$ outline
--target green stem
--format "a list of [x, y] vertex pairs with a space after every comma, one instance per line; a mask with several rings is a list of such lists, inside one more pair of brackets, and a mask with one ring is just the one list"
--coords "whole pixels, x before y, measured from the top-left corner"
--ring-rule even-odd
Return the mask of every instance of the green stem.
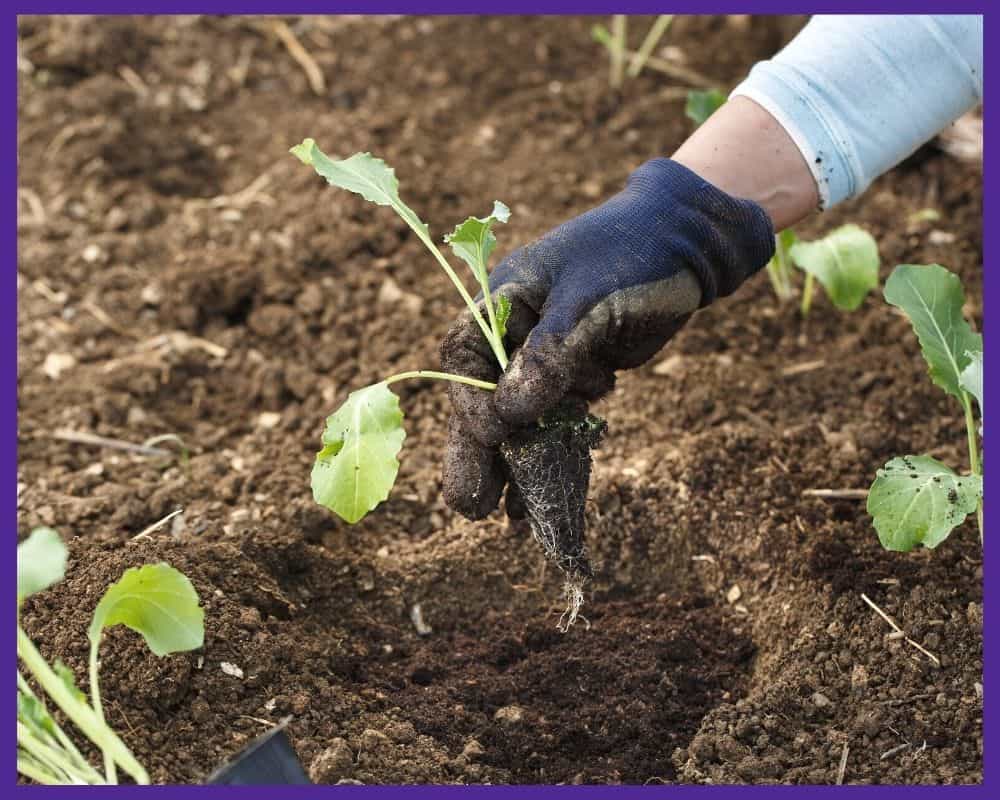
[[[65, 750], [69, 752], [81, 767], [85, 766], [92, 769], [88, 761], [84, 758], [82, 754], [55, 719], [51, 718], [54, 733], [58, 741]], [[37, 697], [19, 670], [17, 671], [17, 684], [18, 690], [37, 701]]]
[[[962, 391], [962, 404], [964, 409], [969, 453], [970, 470], [972, 474], [982, 475], [982, 467], [978, 445], [977, 434], [971, 399], [968, 393]], [[983, 501], [981, 496], [977, 505], [977, 521], [980, 535], [981, 545], [983, 544]]]
[[77, 698], [43, 658], [25, 632], [18, 626], [17, 637], [17, 652], [19, 657], [44, 691], [79, 729], [97, 746], [104, 752], [110, 752], [115, 761], [141, 785], [149, 784], [149, 776], [130, 751], [110, 727], [100, 719], [88, 705]]
[[444, 380], [467, 385], [491, 391], [496, 390], [498, 384], [461, 375], [427, 370], [415, 370], [396, 374], [387, 378], [383, 382], [388, 385], [401, 380], [419, 378]]
[[624, 71], [626, 40], [627, 20], [626, 15], [612, 15], [612, 45], [610, 49], [610, 84], [613, 89], [619, 89], [623, 83]]
[[654, 49], [671, 24], [674, 16], [667, 14], [658, 16], [651, 27], [637, 52], [631, 61], [627, 74], [631, 77], [638, 76], [648, 60]]
[[[485, 321], [474, 300], [450, 264], [427, 233], [404, 217], [414, 232], [430, 251], [454, 285], [479, 326], [491, 348], [502, 370], [506, 370], [508, 359], [502, 343], [492, 327]], [[488, 290], [484, 294], [489, 297]]]
[[[106, 724], [99, 688], [99, 664], [98, 653], [101, 634], [99, 632], [97, 636], [91, 643], [89, 669], [90, 689], [94, 712], [100, 721]], [[108, 751], [104, 749], [104, 761], [106, 781], [110, 784], [117, 784], [117, 778], [114, 760]]]
[[803, 290], [800, 309], [803, 317], [807, 317], [810, 311], [814, 292], [814, 287], [815, 281], [814, 277], [811, 273], [807, 273]]
[[27, 756], [18, 755], [17, 760], [17, 771], [23, 775], [41, 785], [60, 785], [62, 782], [58, 777], [53, 775], [42, 765], [36, 762], [29, 760]]
[[81, 770], [70, 757], [33, 735], [27, 727], [18, 720], [17, 727], [17, 737], [18, 745], [34, 758], [42, 765], [47, 767], [55, 773], [60, 771], [72, 782], [84, 785], [99, 784], [104, 782], [99, 774], [88, 765], [86, 770]]

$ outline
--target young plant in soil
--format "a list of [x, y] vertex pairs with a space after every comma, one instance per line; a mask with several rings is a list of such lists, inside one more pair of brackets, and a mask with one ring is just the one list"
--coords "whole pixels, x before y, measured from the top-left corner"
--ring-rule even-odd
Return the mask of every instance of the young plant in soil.
[[[809, 316], [817, 280], [823, 286], [834, 305], [841, 310], [852, 311], [857, 309], [869, 291], [877, 286], [879, 261], [877, 244], [872, 236], [857, 225], [849, 224], [836, 229], [822, 239], [812, 242], [800, 241], [792, 228], [785, 229], [775, 236], [775, 253], [766, 266], [767, 273], [775, 294], [782, 303], [794, 297], [794, 265], [806, 272], [800, 306], [802, 316]], [[725, 94], [715, 88], [705, 91], [693, 90], [688, 92], [685, 114], [699, 127], [727, 100]]]
[[940, 265], [897, 265], [886, 284], [884, 294], [887, 302], [901, 309], [909, 319], [917, 336], [932, 381], [957, 400], [963, 411], [966, 425], [970, 475], [960, 475], [943, 463], [927, 455], [896, 457], [880, 469], [868, 495], [867, 506], [882, 545], [889, 550], [908, 551], [918, 544], [932, 549], [946, 539], [954, 528], [975, 511], [981, 539], [983, 534], [982, 501], [983, 493], [982, 458], [972, 404], [974, 398], [982, 415], [983, 406], [982, 361], [983, 346], [981, 334], [975, 333], [962, 315], [964, 292], [959, 278]]
[[[17, 659], [44, 694], [38, 697], [19, 667], [17, 677], [17, 772], [40, 784], [116, 784], [118, 765], [138, 784], [149, 784], [148, 773], [105, 720], [99, 686], [99, 647], [104, 629], [121, 623], [142, 635], [152, 652], [158, 656], [201, 648], [204, 635], [204, 614], [193, 586], [183, 574], [163, 562], [130, 569], [104, 593], [94, 613], [87, 635], [90, 640], [89, 675], [91, 702], [77, 686], [72, 671], [58, 660], [53, 666], [45, 660], [20, 625], [20, 609], [25, 598], [47, 588], [63, 579], [68, 552], [59, 534], [50, 528], [37, 528], [17, 549]], [[46, 707], [46, 695], [103, 755], [104, 773], [91, 765]]]
[[[535, 427], [522, 431], [500, 446], [511, 479], [523, 498], [536, 540], [567, 576], [566, 592], [570, 602], [567, 625], [574, 620], [582, 599], [581, 586], [592, 575], [584, 544], [584, 507], [590, 473], [590, 450], [597, 446], [605, 423], [595, 417], [554, 413], [542, 418]], [[458, 382], [486, 391], [495, 391], [496, 383], [438, 371], [420, 370], [394, 374], [373, 385], [352, 392], [342, 406], [327, 419], [311, 478], [314, 500], [353, 525], [388, 497], [399, 470], [398, 456], [404, 440], [403, 415], [396, 395], [389, 388], [393, 383], [416, 377]], [[290, 151], [334, 186], [357, 193], [370, 202], [391, 207], [417, 235], [452, 282], [481, 331], [502, 371], [507, 368], [509, 359], [504, 344], [511, 303], [503, 294], [490, 295], [488, 263], [497, 241], [492, 227], [509, 219], [509, 209], [497, 200], [487, 218], [468, 217], [444, 240], [469, 267], [481, 291], [482, 302], [477, 304], [431, 237], [428, 226], [400, 198], [395, 170], [368, 153], [357, 153], [344, 160], [331, 160], [310, 138]]]

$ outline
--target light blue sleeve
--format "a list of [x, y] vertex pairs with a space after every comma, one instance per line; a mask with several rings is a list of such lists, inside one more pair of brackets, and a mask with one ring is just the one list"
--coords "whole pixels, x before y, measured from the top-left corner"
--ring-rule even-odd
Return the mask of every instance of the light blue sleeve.
[[873, 181], [982, 100], [983, 17], [966, 15], [910, 15], [818, 16], [813, 17], [797, 37], [771, 60], [758, 63], [730, 96], [743, 95], [763, 106], [791, 136], [814, 173], [823, 209], [861, 193]]

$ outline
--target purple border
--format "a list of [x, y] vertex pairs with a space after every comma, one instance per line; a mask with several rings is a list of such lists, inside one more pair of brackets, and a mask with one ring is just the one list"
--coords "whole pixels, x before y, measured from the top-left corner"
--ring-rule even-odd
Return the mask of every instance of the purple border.
[[[16, 71], [13, 67], [17, 14], [32, 13], [397, 13], [566, 13], [804, 13], [908, 13], [925, 12], [985, 14], [985, 41], [1000, 41], [1000, 15], [984, 0], [951, 2], [898, 2], [851, 0], [794, 3], [783, 0], [750, 0], [745, 3], [637, 0], [565, 2], [508, 0], [496, 9], [483, 2], [460, 3], [453, 0], [382, 0], [321, 3], [297, 0], [278, 4], [272, 0], [236, 2], [230, 0], [135, 3], [121, 0], [43, 0], [39, 2], [15, 2], [2, 16], [2, 38], [11, 48], [2, 92], [7, 123], [0, 131], [8, 157], [0, 163], [7, 191], [3, 193], [10, 263], [4, 273], [5, 291], [0, 292], [0, 319], [6, 332], [0, 338], [5, 387], [1, 403], [9, 438], [2, 457], [4, 517], [13, 523], [7, 533], [16, 530], [17, 422], [16, 251]], [[663, 796], [761, 797], [772, 792], [801, 795], [807, 792], [842, 793], [865, 798], [941, 797], [988, 798], [998, 788], [991, 756], [1000, 754], [997, 743], [1000, 727], [984, 710], [984, 784], [966, 787], [834, 786], [824, 787], [757, 786], [489, 787], [428, 786], [416, 787], [236, 787], [208, 786], [120, 787], [109, 789], [118, 797], [143, 796], [150, 792], [161, 798], [191, 798], [209, 793], [241, 798], [310, 797], [332, 792], [393, 798], [433, 797], [461, 792], [465, 796], [502, 795], [523, 798], [544, 798], [562, 795], [617, 798]], [[1000, 181], [991, 156], [984, 159], [984, 265], [998, 249], [990, 225], [1000, 221], [986, 186], [997, 186]], [[18, 787], [14, 790], [17, 797], [69, 797], [74, 787]], [[16, 739], [13, 727], [4, 727], [6, 745], [0, 744], [13, 782]], [[1000, 293], [1000, 277], [984, 271], [983, 306], [997, 304], [991, 297]], [[998, 647], [995, 636], [984, 636], [984, 677], [992, 673]], [[992, 620], [1000, 591], [984, 585], [984, 620]], [[984, 570], [995, 561], [998, 545], [985, 535]], [[994, 487], [1000, 488], [1000, 472], [986, 474], [986, 497], [995, 497]], [[986, 349], [986, 395], [993, 396], [992, 357]], [[997, 108], [989, 102], [984, 103], [985, 131], [991, 132]], [[9, 586], [17, 579], [15, 558], [3, 564]], [[14, 712], [14, 694], [3, 694], [4, 716]], [[9, 648], [9, 657], [16, 662], [15, 648]], [[986, 61], [994, 60], [987, 48]]]

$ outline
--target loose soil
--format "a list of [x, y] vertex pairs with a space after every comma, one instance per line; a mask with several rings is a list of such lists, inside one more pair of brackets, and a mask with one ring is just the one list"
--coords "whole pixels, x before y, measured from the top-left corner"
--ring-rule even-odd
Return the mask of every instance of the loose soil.
[[[430, 382], [400, 386], [409, 435], [393, 497], [351, 528], [313, 504], [307, 479], [324, 418], [352, 390], [392, 372], [436, 365], [436, 347], [458, 307], [452, 289], [404, 226], [387, 211], [326, 187], [285, 152], [307, 135], [335, 155], [370, 149], [396, 166], [406, 199], [440, 234], [499, 197], [514, 209], [499, 248], [506, 252], [614, 192], [642, 160], [672, 152], [690, 130], [674, 81], [648, 71], [615, 95], [608, 90], [606, 60], [583, 18], [319, 18], [288, 21], [326, 76], [322, 97], [266, 24], [236, 17], [21, 19], [19, 285], [19, 537], [38, 524], [53, 525], [69, 540], [72, 557], [66, 581], [27, 603], [23, 621], [45, 655], [64, 659], [84, 682], [87, 620], [103, 588], [130, 565], [165, 559], [192, 577], [207, 611], [204, 649], [157, 660], [129, 630], [112, 630], [103, 645], [102, 687], [110, 719], [159, 782], [198, 782], [270, 724], [288, 716], [295, 747], [317, 782], [835, 783], [843, 759], [844, 783], [961, 783], [982, 779], [982, 571], [977, 533], [967, 524], [935, 551], [883, 552], [861, 501], [804, 498], [805, 488], [865, 488], [877, 467], [896, 454], [929, 452], [958, 467], [965, 463], [963, 422], [952, 401], [929, 382], [909, 325], [874, 293], [855, 314], [840, 314], [821, 297], [808, 321], [774, 300], [764, 275], [694, 318], [654, 362], [621, 377], [618, 389], [594, 410], [610, 422], [594, 468], [587, 514], [594, 575], [579, 624], [559, 634], [560, 580], [524, 527], [500, 516], [469, 524], [441, 501], [439, 471], [448, 408], [444, 391]], [[942, 262], [963, 276], [971, 319], [981, 324], [981, 172], [928, 146], [856, 200], [799, 227], [806, 238], [852, 220], [878, 238], [885, 277], [895, 263]], [[801, 20], [678, 18], [667, 51], [727, 86], [779, 47]], [[64, 441], [55, 435], [66, 428], [137, 443], [165, 433], [181, 437], [190, 455], [144, 456]], [[899, 638], [861, 601], [863, 591], [941, 661], [939, 667]], [[76, 363], [52, 378], [43, 368], [50, 354], [69, 354]], [[159, 531], [133, 538], [177, 507], [184, 512]], [[941, 213], [935, 222], [911, 220], [924, 207]]]

